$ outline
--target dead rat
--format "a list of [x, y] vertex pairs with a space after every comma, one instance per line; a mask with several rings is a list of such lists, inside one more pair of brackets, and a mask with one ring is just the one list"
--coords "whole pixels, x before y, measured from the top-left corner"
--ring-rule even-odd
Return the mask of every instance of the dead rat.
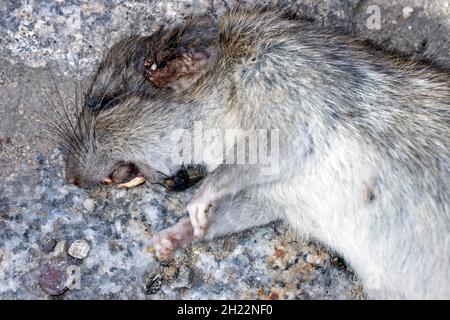
[[376, 49], [350, 37], [305, 20], [284, 19], [279, 11], [262, 9], [246, 10], [237, 8], [220, 18], [217, 32], [210, 46], [181, 51], [166, 63], [167, 73], [157, 72], [153, 65], [146, 65], [148, 81], [161, 89], [167, 87], [175, 93], [170, 100], [157, 94], [152, 99], [130, 95], [116, 106], [97, 113], [86, 107], [73, 132], [71, 173], [83, 186], [95, 185], [109, 175], [119, 161], [133, 163], [150, 181], [156, 171], [172, 176], [180, 169], [180, 155], [192, 153], [181, 141], [194, 131], [192, 163], [204, 163], [210, 172], [187, 207], [189, 216], [155, 236], [155, 252], [161, 259], [169, 258], [175, 248], [187, 246], [195, 239], [210, 239], [282, 219], [302, 236], [316, 240], [340, 253], [363, 282], [365, 291], [370, 298], [450, 298], [450, 107], [450, 73], [446, 70]]

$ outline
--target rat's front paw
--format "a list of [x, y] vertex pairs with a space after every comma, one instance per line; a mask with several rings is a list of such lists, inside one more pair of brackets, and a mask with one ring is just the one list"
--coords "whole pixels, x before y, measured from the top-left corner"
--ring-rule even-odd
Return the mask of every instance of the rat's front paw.
[[187, 210], [189, 214], [191, 222], [193, 229], [194, 239], [201, 239], [205, 236], [208, 226], [208, 218], [209, 208], [215, 206], [214, 202], [207, 200], [209, 198], [203, 197], [197, 197], [192, 199], [187, 206]]

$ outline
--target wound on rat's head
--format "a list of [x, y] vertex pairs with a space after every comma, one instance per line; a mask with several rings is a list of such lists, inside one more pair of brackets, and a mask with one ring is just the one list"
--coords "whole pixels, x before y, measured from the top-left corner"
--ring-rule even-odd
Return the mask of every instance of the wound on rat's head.
[[158, 63], [152, 58], [146, 60], [144, 64], [145, 70], [145, 76], [155, 87], [160, 88], [167, 87], [176, 91], [180, 91], [190, 87], [194, 82], [198, 80], [207, 69], [207, 65], [211, 58], [211, 50], [205, 49], [201, 51], [195, 50], [190, 50], [179, 55], [167, 61], [163, 61]]

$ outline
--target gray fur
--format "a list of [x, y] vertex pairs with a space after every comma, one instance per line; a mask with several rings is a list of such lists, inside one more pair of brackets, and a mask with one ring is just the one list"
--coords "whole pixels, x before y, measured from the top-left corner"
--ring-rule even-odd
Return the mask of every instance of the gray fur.
[[[236, 9], [231, 11], [220, 20], [218, 38], [211, 44], [212, 58], [202, 76], [189, 88], [178, 94], [170, 102], [158, 93], [150, 100], [134, 97], [128, 99], [115, 108], [91, 115], [92, 131], [96, 131], [96, 138], [85, 137], [93, 147], [85, 157], [91, 162], [77, 168], [78, 174], [86, 179], [86, 184], [96, 183], [111, 171], [118, 160], [133, 162], [147, 173], [157, 170], [166, 174], [175, 173], [179, 166], [170, 156], [176, 144], [167, 133], [178, 128], [191, 128], [194, 121], [203, 121], [204, 128], [257, 128], [280, 129], [280, 174], [262, 177], [260, 165], [218, 165], [206, 163], [210, 171], [188, 208], [192, 220], [211, 205], [219, 207], [209, 210], [210, 227], [204, 236], [208, 238], [238, 231], [253, 224], [237, 224], [217, 229], [238, 211], [242, 214], [238, 221], [248, 221], [247, 217], [261, 216], [260, 221], [267, 222], [277, 218], [283, 219], [302, 235], [317, 240], [340, 253], [352, 267], [363, 282], [370, 298], [450, 298], [450, 107], [450, 76], [448, 71], [381, 51], [307, 21], [282, 18], [277, 11]], [[211, 153], [219, 146], [207, 144], [207, 152]], [[97, 169], [100, 163], [104, 169], [100, 174]], [[107, 164], [101, 162], [106, 158], [110, 159]]]

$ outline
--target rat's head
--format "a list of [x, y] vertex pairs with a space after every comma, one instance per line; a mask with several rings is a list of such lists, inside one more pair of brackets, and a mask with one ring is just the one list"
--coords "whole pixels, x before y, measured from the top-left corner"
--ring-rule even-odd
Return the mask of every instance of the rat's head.
[[[187, 118], [186, 109], [175, 107], [188, 101], [187, 95], [179, 94], [177, 88], [186, 89], [198, 80], [208, 67], [212, 57], [210, 47], [217, 33], [212, 31], [217, 28], [210, 18], [191, 20], [179, 26], [165, 30], [161, 30], [151, 36], [145, 37], [131, 37], [123, 39], [113, 46], [98, 69], [81, 110], [74, 124], [69, 122], [61, 126], [62, 136], [67, 154], [66, 176], [69, 182], [85, 187], [97, 184], [121, 171], [126, 172], [139, 170], [144, 166], [161, 171], [168, 168], [170, 149], [168, 142], [162, 139], [180, 119]], [[128, 166], [127, 170], [120, 170], [124, 166]]]
[[186, 112], [188, 106], [182, 103], [168, 102], [162, 97], [156, 97], [152, 99], [143, 99], [139, 97], [131, 96], [122, 101], [117, 107], [99, 111], [94, 111], [84, 105], [76, 117], [76, 121], [71, 121], [68, 116], [56, 128], [60, 134], [62, 147], [66, 152], [66, 167], [65, 174], [68, 182], [85, 188], [97, 185], [108, 180], [116, 182], [125, 182], [138, 175], [145, 177], [147, 181], [154, 182], [159, 178], [159, 171], [168, 174], [179, 167], [179, 163], [172, 157], [174, 149], [180, 141], [173, 141], [172, 132], [179, 128], [184, 128], [192, 122]]

